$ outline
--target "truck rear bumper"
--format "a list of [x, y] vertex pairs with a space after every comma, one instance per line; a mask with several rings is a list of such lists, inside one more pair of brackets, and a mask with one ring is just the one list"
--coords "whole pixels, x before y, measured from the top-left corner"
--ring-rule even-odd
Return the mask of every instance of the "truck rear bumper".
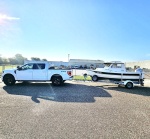
[[72, 80], [73, 78], [73, 76], [70, 76], [68, 80]]

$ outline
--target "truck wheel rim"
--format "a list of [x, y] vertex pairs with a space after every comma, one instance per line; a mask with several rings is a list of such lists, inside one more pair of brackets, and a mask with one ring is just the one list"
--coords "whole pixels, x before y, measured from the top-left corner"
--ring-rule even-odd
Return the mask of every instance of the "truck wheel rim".
[[54, 83], [58, 85], [60, 84], [60, 80], [59, 79], [55, 79]]
[[11, 78], [8, 78], [7, 81], [10, 85], [13, 81]]

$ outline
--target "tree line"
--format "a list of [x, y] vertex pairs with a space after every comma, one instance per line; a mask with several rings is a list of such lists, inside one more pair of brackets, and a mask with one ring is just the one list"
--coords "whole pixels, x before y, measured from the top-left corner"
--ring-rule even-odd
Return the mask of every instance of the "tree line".
[[[16, 65], [20, 65], [24, 64], [24, 60], [28, 60], [28, 59], [20, 54], [17, 54], [13, 57], [7, 58], [0, 56], [0, 65], [7, 64]], [[47, 59], [41, 59], [37, 57], [31, 57], [31, 60], [38, 61], [47, 61]]]

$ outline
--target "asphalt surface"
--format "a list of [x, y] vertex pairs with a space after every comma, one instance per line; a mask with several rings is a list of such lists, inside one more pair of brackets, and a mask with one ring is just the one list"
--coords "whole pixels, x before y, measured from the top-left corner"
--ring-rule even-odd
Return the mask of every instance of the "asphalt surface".
[[15, 85], [10, 87], [6, 86], [2, 83], [0, 83], [0, 139], [31, 139], [35, 138], [40, 139], [109, 139], [150, 139], [150, 86], [140, 87], [136, 87], [132, 89], [128, 89], [121, 87], [117, 87], [117, 85], [105, 83], [81, 82], [71, 81], [73, 82], [66, 82], [63, 86], [59, 87], [55, 87], [50, 84], [52, 83], [36, 83], [24, 84], [18, 83]]

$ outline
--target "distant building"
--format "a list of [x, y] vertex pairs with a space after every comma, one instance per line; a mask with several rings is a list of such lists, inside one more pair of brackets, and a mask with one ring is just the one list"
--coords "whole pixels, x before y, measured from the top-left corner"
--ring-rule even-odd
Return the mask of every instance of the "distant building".
[[82, 59], [70, 59], [68, 64], [70, 67], [74, 67], [75, 66], [81, 68], [91, 68], [104, 67], [104, 63], [103, 65], [104, 61], [102, 60], [96, 60]]
[[150, 71], [150, 60], [143, 60], [145, 61], [140, 61], [128, 62], [124, 63], [126, 64], [126, 67], [133, 69], [135, 69], [135, 67], [140, 66], [140, 68], [144, 69], [144, 71]]
[[[97, 60], [81, 59], [70, 59], [69, 62], [57, 61], [44, 61], [44, 62], [48, 62], [50, 67], [59, 67], [63, 68], [67, 67], [74, 68], [97, 68], [104, 67], [104, 63], [103, 65], [104, 61], [102, 60]], [[29, 63], [36, 62], [32, 60], [24, 60], [24, 64]], [[38, 62], [42, 62], [43, 61], [36, 61]]]

